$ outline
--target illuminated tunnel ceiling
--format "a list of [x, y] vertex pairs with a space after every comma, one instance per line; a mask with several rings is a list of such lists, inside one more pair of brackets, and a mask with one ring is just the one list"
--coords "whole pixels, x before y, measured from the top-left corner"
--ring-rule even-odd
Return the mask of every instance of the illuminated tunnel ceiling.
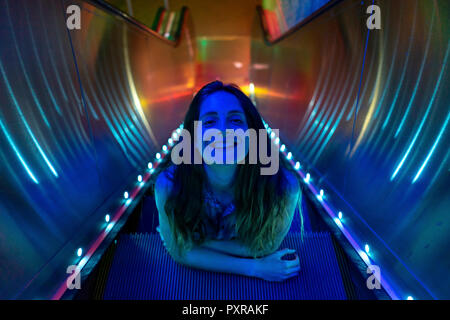
[[[190, 0], [188, 1], [169, 1], [169, 10], [180, 10], [183, 5], [189, 7], [197, 40], [197, 53], [196, 86], [200, 87], [205, 83], [218, 78], [226, 82], [233, 82], [241, 86], [247, 86], [249, 81], [251, 37], [253, 22], [256, 17], [256, 6], [260, 4], [261, 0], [252, 0], [238, 1], [232, 0], [218, 1]], [[151, 26], [158, 8], [164, 6], [164, 1], [131, 0], [134, 16], [138, 20]], [[123, 11], [128, 12], [126, 0], [109, 0], [107, 1]]]

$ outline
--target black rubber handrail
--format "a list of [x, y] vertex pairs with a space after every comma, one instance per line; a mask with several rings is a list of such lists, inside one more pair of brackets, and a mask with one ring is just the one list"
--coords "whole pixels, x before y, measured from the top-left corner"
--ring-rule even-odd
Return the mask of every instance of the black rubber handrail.
[[[117, 8], [103, 0], [85, 0], [88, 2], [99, 8], [112, 14], [118, 16], [123, 19], [127, 22], [137, 27], [141, 30], [157, 38], [166, 43], [175, 47], [180, 43], [181, 33], [186, 23], [189, 12], [189, 8], [184, 5], [181, 9], [181, 17], [174, 36], [175, 40], [168, 39], [149, 27]], [[161, 12], [161, 7], [156, 14], [160, 14], [166, 10], [164, 8]]]
[[343, 0], [335, 0], [328, 3], [317, 10], [310, 15], [305, 19], [304, 19], [292, 27], [281, 35], [275, 39], [270, 39], [270, 36], [265, 19], [262, 6], [258, 5], [256, 9], [258, 14], [260, 23], [263, 33], [264, 42], [270, 46], [276, 44], [290, 35], [294, 33], [307, 24], [319, 16], [324, 13]]

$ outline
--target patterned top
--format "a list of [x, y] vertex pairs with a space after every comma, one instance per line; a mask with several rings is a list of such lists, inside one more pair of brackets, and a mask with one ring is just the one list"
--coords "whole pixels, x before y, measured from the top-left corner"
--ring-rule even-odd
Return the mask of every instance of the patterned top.
[[[204, 225], [206, 237], [207, 239], [222, 240], [230, 240], [237, 237], [235, 229], [236, 219], [234, 212], [235, 211], [235, 207], [233, 203], [226, 205], [222, 204], [213, 194], [212, 191], [205, 186], [203, 194], [204, 199], [205, 211], [207, 214], [207, 218]], [[194, 237], [198, 236], [198, 234], [194, 232]]]

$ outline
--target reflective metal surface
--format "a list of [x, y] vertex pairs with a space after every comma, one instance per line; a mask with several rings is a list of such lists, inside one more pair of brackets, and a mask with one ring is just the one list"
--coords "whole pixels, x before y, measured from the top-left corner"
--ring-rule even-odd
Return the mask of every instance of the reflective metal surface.
[[[41, 1], [2, 1], [0, 15], [0, 145], [0, 298], [49, 298], [66, 276], [66, 266], [77, 262], [77, 247], [86, 248], [104, 226], [106, 214], [118, 206], [126, 188], [135, 184], [137, 176], [165, 142], [171, 130], [181, 122], [193, 93], [195, 46], [190, 27], [184, 28], [180, 44], [175, 47], [89, 2], [49, 0]], [[81, 30], [66, 29], [66, 10], [69, 5], [78, 5], [81, 9]]]
[[264, 45], [258, 21], [255, 22], [251, 59], [252, 66], [250, 79], [254, 84], [259, 109], [271, 127], [280, 129], [281, 138], [310, 174], [313, 182], [325, 191], [325, 198], [343, 213], [343, 223], [363, 248], [368, 244], [369, 256], [381, 267], [381, 276], [391, 283], [398, 298], [450, 298], [450, 288], [448, 248], [450, 244], [449, 149], [448, 123], [450, 119], [448, 58], [449, 54], [449, 6], [447, 1], [375, 1], [381, 10], [381, 30], [368, 30], [366, 9], [369, 4], [359, 1], [343, 1], [313, 21], [273, 46]]
[[302, 1], [280, 0], [263, 0], [261, 6], [264, 19], [264, 28], [268, 31], [266, 36], [270, 42], [277, 41], [289, 33], [296, 31], [298, 27], [313, 19], [316, 16], [322, 11], [333, 4], [334, 0], [314, 0]]
[[[368, 256], [380, 266], [381, 276], [391, 284], [397, 298], [450, 298], [449, 257], [447, 253], [450, 242], [449, 195], [449, 81], [448, 71], [450, 6], [446, 0], [376, 1], [381, 9], [381, 30], [367, 30], [366, 23], [368, 2], [345, 0], [273, 46], [264, 43], [260, 24], [255, 14], [234, 16], [228, 11], [219, 16], [220, 10], [196, 13], [202, 32], [197, 40], [193, 36], [192, 22], [188, 22], [178, 46], [174, 47], [118, 16], [86, 1], [46, 0], [39, 1], [3, 0], [0, 9], [0, 214], [0, 298], [49, 298], [67, 275], [66, 267], [79, 261], [76, 252], [79, 247], [86, 248], [105, 226], [104, 215], [121, 204], [124, 191], [135, 183], [138, 175], [181, 121], [195, 89], [217, 77], [243, 85], [254, 82], [258, 109], [271, 127], [280, 130], [280, 138], [311, 176], [313, 183], [324, 190], [324, 199], [342, 212], [341, 222], [363, 248], [368, 244]], [[65, 9], [72, 3], [81, 7], [81, 30], [67, 31]], [[244, 31], [240, 22], [255, 15], [252, 38]]]

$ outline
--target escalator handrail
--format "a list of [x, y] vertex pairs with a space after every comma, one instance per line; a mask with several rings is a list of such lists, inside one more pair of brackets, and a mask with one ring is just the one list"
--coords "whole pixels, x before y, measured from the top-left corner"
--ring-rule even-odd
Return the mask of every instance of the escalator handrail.
[[[187, 17], [189, 13], [189, 8], [184, 5], [181, 9], [181, 16], [177, 30], [175, 33], [175, 40], [171, 40], [166, 38], [157, 32], [146, 25], [139, 21], [117, 8], [103, 0], [85, 0], [99, 8], [104, 10], [123, 19], [127, 22], [137, 27], [141, 30], [172, 46], [177, 47], [180, 41], [181, 36], [181, 32], [185, 25], [187, 21]], [[161, 14], [159, 9], [157, 14]]]
[[261, 5], [258, 5], [256, 8], [260, 23], [263, 34], [263, 38], [266, 45], [270, 46], [276, 44], [290, 35], [294, 33], [307, 24], [316, 18], [320, 15], [324, 13], [343, 0], [335, 0], [331, 1], [308, 16], [307, 18], [302, 20], [290, 28], [285, 32], [275, 39], [271, 39], [269, 30], [266, 23], [265, 18], [264, 11]]

